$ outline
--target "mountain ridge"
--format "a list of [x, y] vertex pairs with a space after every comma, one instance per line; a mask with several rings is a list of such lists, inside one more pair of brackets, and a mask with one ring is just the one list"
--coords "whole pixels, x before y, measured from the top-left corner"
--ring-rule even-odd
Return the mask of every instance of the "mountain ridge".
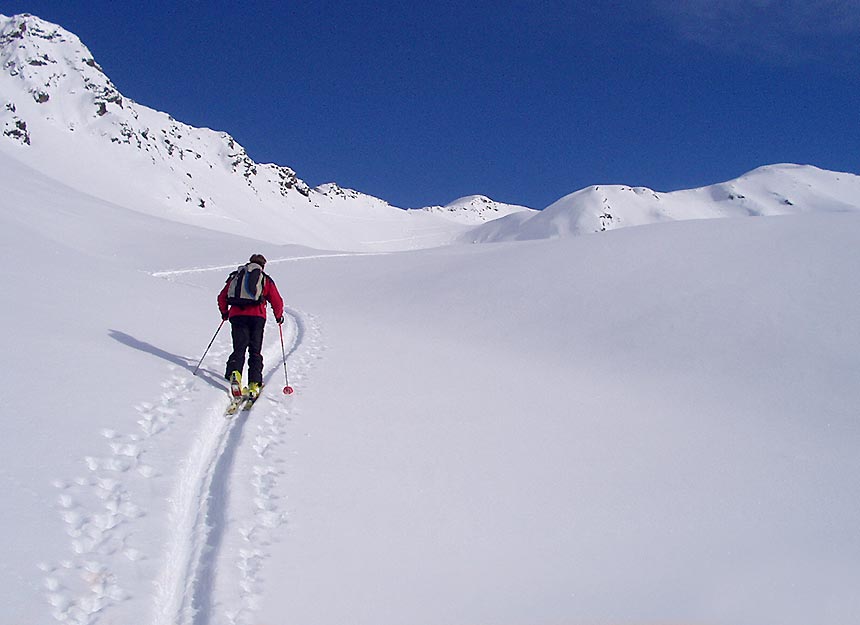
[[632, 187], [624, 185], [593, 185], [565, 196], [538, 213], [510, 215], [479, 227], [464, 235], [463, 240], [474, 243], [555, 238], [607, 231], [624, 227], [644, 225], [678, 220], [791, 215], [807, 212], [860, 211], [860, 176], [846, 172], [833, 172], [809, 165], [778, 164], [759, 167], [735, 179], [703, 187], [669, 192], [658, 192], [646, 187]]
[[666, 192], [623, 185], [592, 185], [565, 196], [541, 210], [495, 201], [483, 195], [466, 196], [444, 205], [404, 209], [382, 199], [332, 182], [312, 188], [291, 168], [283, 165], [256, 163], [228, 132], [192, 127], [121, 94], [79, 37], [59, 26], [27, 13], [11, 17], [0, 16], [0, 150], [68, 186], [137, 211], [201, 227], [264, 239], [269, 242], [348, 251], [396, 251], [452, 244], [555, 238], [684, 219], [794, 214], [812, 210], [858, 210], [860, 206], [860, 178], [851, 173], [829, 172], [808, 165], [766, 165], [732, 180], [700, 188]]
[[[27, 13], [11, 17], [0, 16], [0, 87], [4, 96], [0, 111], [0, 149], [74, 188], [141, 211], [219, 230], [266, 238], [272, 242], [302, 244], [325, 249], [410, 249], [450, 243], [466, 226], [423, 210], [405, 211], [381, 199], [331, 183], [312, 189], [288, 166], [256, 163], [229, 133], [186, 125], [167, 114], [140, 104], [119, 92], [78, 37], [59, 26]], [[349, 222], [363, 214], [378, 226], [378, 231], [355, 230]]]

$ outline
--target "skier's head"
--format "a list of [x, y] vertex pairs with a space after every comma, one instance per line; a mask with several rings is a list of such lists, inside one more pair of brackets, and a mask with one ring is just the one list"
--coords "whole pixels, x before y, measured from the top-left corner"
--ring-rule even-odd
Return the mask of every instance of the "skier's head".
[[264, 268], [267, 261], [265, 257], [261, 254], [254, 254], [250, 257], [249, 262], [257, 264]]

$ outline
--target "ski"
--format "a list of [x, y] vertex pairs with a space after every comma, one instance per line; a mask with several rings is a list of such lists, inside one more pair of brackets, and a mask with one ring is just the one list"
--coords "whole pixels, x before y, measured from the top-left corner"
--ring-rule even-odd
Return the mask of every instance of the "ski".
[[225, 417], [229, 417], [235, 415], [238, 410], [245, 400], [244, 396], [240, 395], [239, 397], [232, 397], [231, 395], [230, 403], [225, 411]]
[[250, 411], [254, 404], [259, 398], [263, 388], [262, 385], [256, 395], [245, 395], [244, 399], [244, 403], [242, 405], [242, 411]]
[[252, 395], [247, 392], [247, 389], [240, 390], [240, 394], [236, 395], [231, 392], [230, 402], [225, 411], [225, 417], [229, 417], [233, 416], [240, 411], [250, 411], [256, 401], [259, 397], [262, 390], [262, 386], [256, 395]]

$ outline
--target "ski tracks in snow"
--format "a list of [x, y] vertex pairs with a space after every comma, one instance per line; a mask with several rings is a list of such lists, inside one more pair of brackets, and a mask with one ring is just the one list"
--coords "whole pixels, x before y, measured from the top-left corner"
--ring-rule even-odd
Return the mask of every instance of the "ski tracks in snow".
[[[227, 604], [239, 606], [235, 610], [226, 614], [228, 625], [250, 625], [261, 598], [263, 565], [268, 556], [267, 546], [279, 539], [277, 529], [287, 522], [287, 511], [283, 509], [276, 493], [279, 479], [284, 473], [284, 455], [277, 452], [287, 439], [289, 423], [300, 414], [291, 401], [285, 401], [280, 393], [279, 376], [284, 368], [280, 366], [269, 370], [265, 382], [272, 391], [263, 395], [258, 403], [263, 402], [265, 409], [258, 412], [256, 404], [251, 414], [255, 415], [256, 425], [252, 446], [254, 453], [251, 480], [253, 514], [246, 516], [237, 528], [242, 546], [234, 556], [240, 575], [236, 596]], [[323, 348], [320, 329], [314, 318], [308, 315], [302, 316], [288, 309], [289, 315], [296, 320], [297, 337], [288, 355], [290, 366], [290, 381], [300, 386], [322, 354]], [[198, 620], [194, 625], [216, 625], [217, 620]], [[279, 366], [281, 361], [279, 352], [278, 357]]]
[[[75, 478], [56, 480], [59, 512], [71, 541], [71, 557], [52, 564], [40, 563], [52, 616], [65, 625], [94, 625], [106, 621], [110, 607], [132, 598], [123, 581], [130, 580], [140, 586], [140, 572], [134, 564], [145, 560], [155, 570], [151, 624], [155, 625], [249, 625], [259, 603], [267, 546], [277, 539], [277, 531], [288, 517], [275, 493], [284, 470], [277, 449], [285, 442], [290, 420], [297, 415], [293, 402], [279, 395], [282, 364], [279, 342], [265, 350], [267, 389], [252, 411], [225, 419], [226, 396], [202, 406], [191, 401], [198, 381], [174, 365], [158, 401], [136, 405], [138, 431], [126, 435], [106, 428], [101, 433], [110, 451], [103, 456], [83, 458], [88, 473]], [[161, 552], [149, 553], [134, 540], [138, 521], [148, 514], [141, 501], [135, 501], [133, 492], [155, 476], [173, 483], [168, 497], [170, 534]], [[291, 321], [288, 360], [292, 383], [301, 383], [322, 353], [319, 329], [313, 317], [287, 310]], [[176, 476], [163, 476], [149, 455], [158, 456], [158, 442], [179, 418], [200, 422]], [[252, 475], [240, 477], [250, 482], [251, 501], [231, 503], [229, 486], [240, 445], [245, 438], [251, 439]], [[220, 568], [231, 562], [235, 568], [231, 575], [238, 578], [233, 597], [218, 596], [215, 581]], [[210, 358], [223, 361], [229, 351], [229, 339], [217, 341]], [[222, 548], [226, 542], [240, 547], [228, 551]], [[235, 509], [240, 503], [249, 509]]]

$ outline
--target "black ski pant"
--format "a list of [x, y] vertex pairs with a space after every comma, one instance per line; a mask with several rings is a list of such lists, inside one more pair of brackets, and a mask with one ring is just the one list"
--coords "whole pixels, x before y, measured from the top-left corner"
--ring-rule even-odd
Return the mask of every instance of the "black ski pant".
[[229, 378], [232, 371], [242, 372], [245, 364], [245, 353], [248, 352], [248, 383], [262, 383], [263, 358], [261, 352], [266, 318], [250, 315], [237, 315], [230, 319], [232, 331], [233, 352], [228, 359], [225, 377]]

